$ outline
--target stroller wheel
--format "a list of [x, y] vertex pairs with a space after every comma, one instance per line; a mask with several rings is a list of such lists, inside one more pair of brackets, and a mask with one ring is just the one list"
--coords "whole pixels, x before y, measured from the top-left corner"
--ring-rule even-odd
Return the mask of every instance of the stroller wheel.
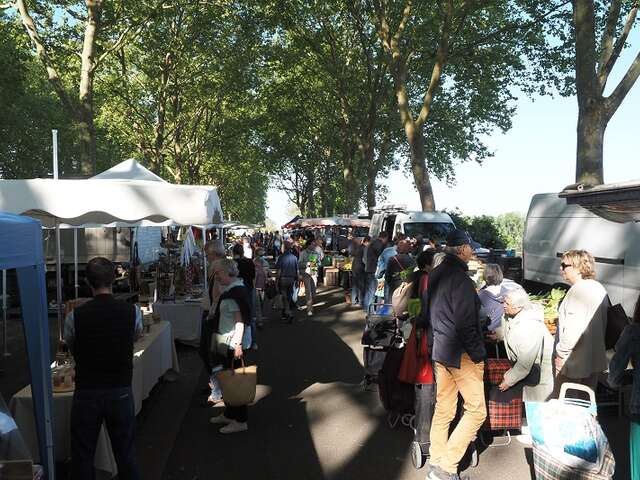
[[413, 465], [415, 469], [421, 469], [425, 465], [427, 457], [426, 453], [424, 453], [422, 449], [422, 445], [417, 441], [413, 441], [410, 448], [411, 460]]

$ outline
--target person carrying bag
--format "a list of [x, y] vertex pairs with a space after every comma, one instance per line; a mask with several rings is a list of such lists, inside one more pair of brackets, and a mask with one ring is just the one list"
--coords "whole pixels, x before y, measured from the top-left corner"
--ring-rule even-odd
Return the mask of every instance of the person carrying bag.
[[[236, 375], [235, 370], [245, 366], [243, 355], [245, 350], [249, 349], [252, 341], [249, 327], [251, 319], [251, 301], [248, 290], [242, 279], [238, 277], [238, 268], [235, 261], [228, 259], [224, 259], [214, 262], [213, 267], [216, 280], [222, 286], [222, 292], [217, 304], [213, 324], [212, 351], [217, 361], [233, 371], [224, 370], [216, 375], [221, 385], [225, 409], [223, 414], [210, 418], [209, 423], [217, 425], [224, 425], [219, 432], [225, 434], [248, 431], [248, 405], [254, 399], [249, 395], [240, 396], [241, 392], [247, 392], [246, 384], [252, 381], [255, 395], [255, 379], [256, 367], [252, 368], [253, 373], [247, 374], [246, 367], [244, 372]], [[244, 386], [238, 388], [239, 383]]]

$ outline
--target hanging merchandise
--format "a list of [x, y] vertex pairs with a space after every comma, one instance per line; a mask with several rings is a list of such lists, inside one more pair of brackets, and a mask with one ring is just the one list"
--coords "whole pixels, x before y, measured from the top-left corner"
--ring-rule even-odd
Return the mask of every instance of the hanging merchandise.
[[189, 226], [186, 231], [182, 245], [180, 260], [182, 266], [184, 267], [190, 265], [191, 261], [191, 258], [195, 253], [197, 249], [195, 239], [192, 230]]

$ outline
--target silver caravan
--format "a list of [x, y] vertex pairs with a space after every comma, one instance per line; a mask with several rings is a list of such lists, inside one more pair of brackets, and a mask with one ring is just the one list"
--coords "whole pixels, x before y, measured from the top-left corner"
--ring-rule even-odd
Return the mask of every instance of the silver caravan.
[[564, 283], [559, 270], [561, 252], [571, 249], [583, 249], [588, 251], [596, 258], [596, 277], [606, 289], [613, 303], [621, 303], [627, 314], [631, 316], [640, 290], [640, 225], [635, 222], [619, 223], [607, 220], [578, 205], [568, 205], [566, 200], [558, 197], [558, 193], [536, 194], [532, 199], [526, 219], [523, 244], [523, 257], [524, 281], [533, 288], [553, 286]]

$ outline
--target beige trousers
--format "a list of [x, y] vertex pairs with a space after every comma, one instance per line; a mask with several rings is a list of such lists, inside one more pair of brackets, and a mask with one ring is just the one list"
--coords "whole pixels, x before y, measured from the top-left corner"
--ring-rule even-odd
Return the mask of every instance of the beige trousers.
[[[461, 356], [460, 369], [447, 367], [439, 363], [435, 362], [436, 388], [437, 393], [435, 410], [430, 433], [430, 464], [438, 466], [448, 473], [457, 473], [458, 465], [469, 445], [476, 437], [477, 432], [486, 419], [486, 408], [483, 379], [484, 375], [484, 362], [474, 363], [466, 353]], [[464, 414], [449, 437], [449, 427], [456, 414], [458, 398], [459, 392], [464, 400]]]

